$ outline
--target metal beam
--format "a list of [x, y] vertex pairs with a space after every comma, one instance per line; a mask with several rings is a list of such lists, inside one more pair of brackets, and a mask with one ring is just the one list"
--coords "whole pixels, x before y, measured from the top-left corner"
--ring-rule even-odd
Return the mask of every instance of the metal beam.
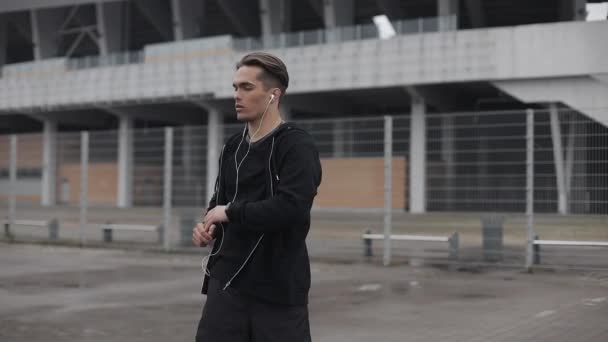
[[324, 22], [326, 28], [332, 28], [340, 26], [349, 26], [354, 24], [354, 0], [324, 0], [323, 4]]
[[465, 4], [471, 24], [471, 28], [477, 28], [484, 27], [486, 21], [482, 6], [482, 0], [465, 0]]
[[127, 0], [4, 0], [0, 2], [0, 13], [11, 12], [26, 11], [39, 9], [63, 7], [76, 6], [74, 5], [92, 4], [102, 2], [122, 2]]
[[202, 35], [202, 24], [204, 16], [205, 5], [206, 1], [204, 0], [171, 0], [173, 29], [174, 33], [174, 39], [179, 41], [180, 40], [194, 38]]
[[377, 4], [382, 13], [386, 15], [390, 20], [397, 20], [405, 17], [405, 14], [400, 5], [401, 1], [399, 0], [377, 0]]
[[244, 36], [259, 36], [261, 32], [258, 16], [251, 14], [258, 11], [255, 7], [255, 1], [248, 1], [244, 2], [239, 0], [223, 0], [217, 2], [220, 7], [226, 15], [231, 21], [238, 33]]
[[96, 20], [97, 32], [99, 33], [98, 44], [101, 56], [111, 53], [123, 51], [126, 46], [125, 31], [126, 14], [124, 4], [121, 2], [112, 2], [108, 3], [96, 3]]
[[163, 9], [164, 0], [134, 0], [134, 2], [146, 18], [155, 28], [164, 40], [169, 41], [173, 39], [173, 32], [171, 15]]
[[8, 37], [7, 30], [7, 24], [8, 26], [6, 15], [0, 14], [0, 67], [6, 63], [7, 49], [7, 41]]
[[44, 10], [32, 10], [31, 13], [32, 37], [34, 52], [34, 58], [37, 60], [55, 57], [59, 54], [58, 32], [62, 24], [65, 10], [61, 9], [46, 9]]
[[323, 18], [324, 13], [323, 8], [323, 0], [308, 0], [311, 6], [317, 15], [321, 18]]
[[291, 27], [291, 0], [260, 0], [260, 19], [262, 31], [262, 36], [266, 36], [274, 34], [278, 34], [284, 32], [289, 32]]
[[7, 19], [20, 34], [26, 39], [30, 42], [32, 41], [32, 26], [29, 12], [22, 12], [20, 13], [13, 13], [8, 16], [7, 15]]

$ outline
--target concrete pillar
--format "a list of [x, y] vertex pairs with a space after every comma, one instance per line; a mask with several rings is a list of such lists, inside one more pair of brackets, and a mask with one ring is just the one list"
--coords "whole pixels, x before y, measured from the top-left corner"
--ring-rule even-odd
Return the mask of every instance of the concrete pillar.
[[32, 40], [33, 41], [34, 57], [37, 60], [48, 58], [57, 57], [59, 53], [59, 46], [58, 31], [62, 24], [63, 20], [61, 9], [53, 8], [51, 9], [37, 9], [31, 10]]
[[410, 153], [409, 196], [409, 205], [411, 213], [424, 213], [426, 210], [426, 106], [423, 98], [416, 95], [412, 95], [410, 131]]
[[43, 150], [42, 173], [42, 187], [41, 206], [54, 206], [56, 203], [56, 191], [57, 181], [56, 177], [57, 169], [57, 123], [48, 119], [43, 121]]
[[172, 18], [174, 34], [174, 39], [178, 41], [197, 37], [202, 35], [201, 25], [204, 17], [205, 0], [171, 0], [172, 12]]
[[121, 208], [127, 208], [132, 206], [133, 167], [134, 159], [133, 118], [126, 115], [119, 116], [118, 147], [118, 191], [117, 206]]
[[588, 188], [588, 163], [589, 163], [587, 155], [588, 149], [587, 143], [589, 122], [580, 114], [576, 114], [572, 120], [575, 120], [574, 129], [574, 149], [572, 177], [571, 186], [572, 188], [571, 193], [572, 197], [571, 202], [572, 203], [571, 207], [575, 214], [584, 214], [589, 213], [590, 207], [589, 199], [590, 199]]
[[459, 0], [437, 0], [437, 5], [439, 21], [438, 25], [439, 31], [443, 31], [452, 30], [456, 29], [457, 19], [459, 12]]
[[556, 176], [556, 181], [558, 197], [558, 212], [561, 214], [567, 214], [566, 183], [564, 173], [565, 169], [564, 164], [562, 141], [562, 137], [558, 109], [555, 103], [549, 105], [550, 113], [550, 117], [551, 133], [553, 148], [554, 161]]
[[125, 50], [126, 44], [126, 40], [124, 36], [126, 19], [125, 3], [121, 2], [100, 2], [96, 4], [96, 10], [97, 24], [99, 36], [98, 41], [99, 43], [100, 55], [105, 55]]
[[221, 151], [223, 139], [223, 120], [222, 115], [219, 110], [213, 107], [208, 107], [207, 142], [207, 200], [209, 200], [213, 195], [215, 188], [215, 182], [218, 174], [219, 166], [219, 155]]
[[572, 178], [574, 162], [575, 136], [576, 125], [574, 113], [569, 113], [568, 118], [569, 123], [568, 134], [568, 143], [567, 145], [564, 175], [565, 179], [566, 196], [568, 203], [567, 207], [567, 211], [570, 212], [572, 195]]

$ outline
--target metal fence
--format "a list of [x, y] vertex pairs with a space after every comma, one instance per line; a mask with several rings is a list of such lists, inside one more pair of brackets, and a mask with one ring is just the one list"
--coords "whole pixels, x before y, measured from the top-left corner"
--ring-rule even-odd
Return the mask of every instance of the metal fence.
[[[181, 42], [179, 46], [174, 44], [167, 51], [168, 55], [178, 55], [183, 58], [183, 45], [187, 43], [189, 55], [196, 56], [205, 51], [216, 50], [221, 47], [229, 47], [235, 50], [262, 50], [286, 48], [311, 45], [356, 41], [367, 39], [378, 39], [382, 38], [378, 27], [374, 24], [360, 24], [326, 29], [309, 30], [268, 35], [264, 37], [254, 37], [232, 38], [225, 40], [229, 36], [208, 37]], [[147, 51], [142, 51], [115, 52], [104, 56], [90, 56], [66, 59], [65, 66], [68, 70], [76, 70], [101, 67], [143, 63], [146, 63]], [[397, 20], [390, 23], [395, 35], [415, 34], [458, 30], [457, 16], [453, 16], [426, 17], [404, 20]], [[223, 42], [218, 45], [216, 41]]]
[[[532, 110], [456, 113], [427, 113], [426, 118], [426, 144], [424, 150], [410, 150], [411, 123], [409, 114], [382, 117], [303, 120], [296, 122], [315, 138], [322, 160], [324, 176], [315, 205], [309, 245], [312, 257], [347, 260], [382, 260], [386, 263], [424, 263], [458, 265], [489, 264], [528, 267], [533, 264], [589, 268], [608, 268], [608, 186], [608, 128], [575, 111], [550, 109]], [[54, 192], [57, 205], [48, 207], [40, 206], [44, 142], [42, 134], [2, 136], [0, 174], [3, 215], [9, 223], [5, 228], [16, 238], [47, 239], [50, 220], [55, 218], [60, 225], [59, 239], [87, 244], [100, 243], [106, 239], [103, 226], [110, 224], [137, 224], [168, 228], [160, 232], [137, 229], [114, 232], [113, 242], [161, 244], [167, 249], [187, 245], [192, 224], [201, 216], [207, 204], [207, 138], [208, 128], [203, 126], [183, 127], [133, 129], [133, 152], [129, 175], [131, 208], [117, 208], [119, 168], [118, 131], [71, 132], [58, 134]], [[426, 180], [414, 179], [409, 175], [417, 154], [422, 154]], [[421, 199], [413, 197], [411, 187], [414, 182], [424, 183], [426, 195]], [[223, 125], [223, 140], [242, 130], [242, 125]], [[411, 213], [411, 201], [424, 200], [425, 213]], [[383, 235], [379, 240], [361, 237], [368, 232]], [[38, 226], [18, 223], [25, 220], [38, 220]]]
[[[275, 34], [260, 38], [234, 38], [233, 45], [235, 50], [258, 50], [286, 48], [310, 45], [355, 41], [366, 39], [378, 39], [382, 37], [379, 28], [374, 24], [361, 24], [359, 25], [347, 26], [325, 29], [310, 30], [287, 33]], [[394, 35], [403, 35], [455, 30], [458, 28], [457, 21], [457, 16], [442, 16], [440, 17], [430, 17], [405, 20], [398, 20], [391, 22], [391, 27], [394, 31]]]

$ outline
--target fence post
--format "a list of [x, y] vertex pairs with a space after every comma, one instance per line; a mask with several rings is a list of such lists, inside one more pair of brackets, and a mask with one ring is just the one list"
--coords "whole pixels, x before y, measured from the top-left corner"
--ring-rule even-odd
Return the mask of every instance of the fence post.
[[384, 243], [383, 264], [386, 266], [390, 265], [391, 255], [391, 241], [390, 239], [392, 227], [392, 157], [393, 151], [392, 147], [393, 143], [393, 118], [390, 116], [384, 116], [384, 236]]
[[[373, 255], [372, 243], [372, 239], [370, 238], [364, 238], [363, 241], [364, 253], [364, 257], [368, 258], [368, 259], [372, 257]], [[370, 234], [372, 233], [371, 229], [367, 229], [364, 233], [365, 234]]]
[[526, 109], [526, 152], [527, 150], [526, 159], [526, 173], [527, 177], [526, 184], [526, 206], [527, 228], [526, 268], [527, 270], [531, 269], [534, 257], [534, 253], [533, 249], [535, 236], [533, 226], [534, 214], [534, 111], [531, 109]]
[[5, 234], [8, 237], [12, 236], [10, 230], [13, 228], [16, 217], [16, 210], [17, 170], [17, 135], [14, 134], [10, 136], [9, 172], [9, 206], [8, 221], [8, 225], [5, 230]]
[[84, 130], [81, 134], [81, 163], [80, 170], [81, 168], [80, 191], [80, 229], [79, 233], [80, 237], [80, 245], [84, 246], [86, 241], [85, 230], [86, 232], [87, 218], [88, 196], [88, 173], [89, 151], [89, 132]]
[[[534, 258], [533, 259], [534, 264], [540, 264], [541, 262], [541, 255], [540, 257], [541, 252], [540, 245], [536, 244], [537, 245], [533, 245]], [[539, 236], [535, 234], [534, 238], [535, 240], [539, 240]]]
[[165, 130], [164, 176], [163, 180], [164, 184], [163, 197], [163, 208], [164, 212], [163, 217], [163, 225], [162, 230], [164, 235], [163, 238], [163, 247], [166, 252], [170, 249], [170, 245], [169, 236], [171, 220], [172, 188], [172, 172], [173, 140], [173, 127], [166, 127]]
[[48, 223], [49, 236], [49, 240], [53, 241], [58, 240], [59, 234], [59, 223], [57, 219], [53, 217]]

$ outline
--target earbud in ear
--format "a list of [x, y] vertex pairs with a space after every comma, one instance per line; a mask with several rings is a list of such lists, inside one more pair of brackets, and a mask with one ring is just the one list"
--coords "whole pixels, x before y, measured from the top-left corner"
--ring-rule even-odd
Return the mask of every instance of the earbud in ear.
[[271, 102], [274, 100], [275, 96], [274, 94], [271, 94], [270, 101]]

